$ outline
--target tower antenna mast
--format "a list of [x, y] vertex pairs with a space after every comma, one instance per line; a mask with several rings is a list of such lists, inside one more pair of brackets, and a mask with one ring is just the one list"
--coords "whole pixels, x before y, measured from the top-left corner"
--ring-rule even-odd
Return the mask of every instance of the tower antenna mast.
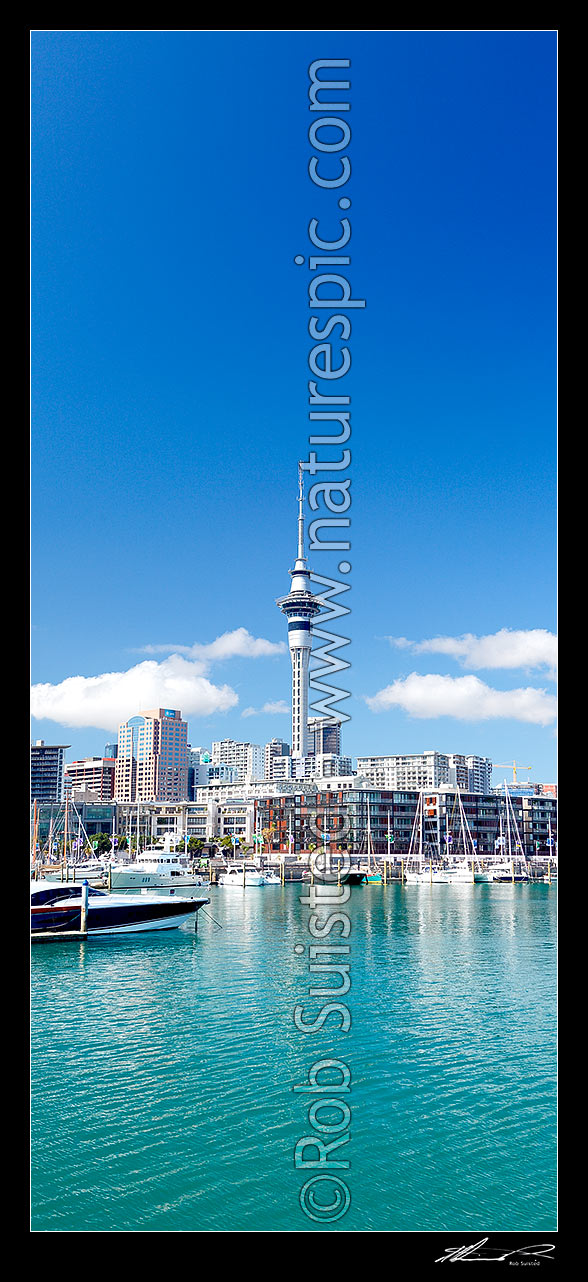
[[299, 508], [298, 523], [298, 559], [304, 559], [304, 517], [303, 513], [304, 493], [303, 471], [301, 462], [298, 463], [298, 477], [299, 481], [298, 492], [298, 504]]

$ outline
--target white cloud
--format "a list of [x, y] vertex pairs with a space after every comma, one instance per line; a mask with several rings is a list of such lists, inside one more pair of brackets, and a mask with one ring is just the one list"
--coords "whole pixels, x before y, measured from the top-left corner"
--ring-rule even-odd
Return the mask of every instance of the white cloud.
[[[284, 642], [273, 643], [263, 638], [254, 638], [244, 627], [223, 634], [208, 644], [195, 643], [191, 646], [149, 645], [142, 648], [142, 653], [170, 655], [164, 661], [147, 660], [123, 672], [105, 673], [95, 677], [74, 676], [54, 685], [43, 683], [32, 686], [31, 711], [34, 718], [50, 720], [69, 727], [94, 727], [114, 732], [123, 721], [143, 710], [158, 707], [173, 707], [179, 709], [184, 717], [198, 717], [226, 711], [239, 703], [238, 694], [228, 685], [215, 685], [207, 677], [213, 663], [240, 657], [253, 658], [277, 656], [288, 649]], [[265, 705], [268, 711], [282, 711], [281, 705]]]
[[271, 715], [290, 715], [290, 709], [287, 703], [282, 700], [277, 701], [268, 701], [261, 708], [249, 707], [245, 708], [241, 714], [242, 717], [247, 717], [264, 714]]
[[202, 665], [190, 661], [179, 655], [173, 655], [161, 662], [147, 660], [124, 672], [112, 672], [93, 677], [74, 676], [54, 685], [43, 683], [33, 686], [31, 696], [31, 713], [37, 719], [47, 719], [69, 727], [94, 727], [110, 731], [116, 731], [120, 723], [143, 710], [158, 707], [171, 707], [179, 709], [184, 717], [198, 717], [226, 711], [238, 704], [238, 696], [228, 685], [216, 686], [203, 674]]
[[456, 678], [441, 675], [413, 673], [403, 679], [399, 679], [372, 696], [364, 696], [367, 704], [374, 713], [396, 707], [401, 708], [414, 718], [431, 719], [448, 716], [465, 721], [498, 719], [510, 719], [542, 725], [552, 724], [556, 717], [556, 698], [544, 690], [526, 687], [507, 691], [494, 690], [473, 675]]
[[243, 626], [232, 631], [223, 634], [212, 642], [206, 644], [195, 642], [191, 646], [167, 644], [147, 645], [141, 649], [146, 653], [168, 653], [183, 654], [196, 661], [200, 661], [205, 665], [237, 657], [253, 658], [279, 656], [288, 650], [284, 641], [274, 643], [263, 638], [255, 638]]
[[555, 676], [557, 661], [557, 637], [546, 629], [516, 630], [504, 628], [494, 633], [479, 637], [472, 634], [465, 634], [461, 637], [439, 636], [419, 642], [407, 642], [406, 638], [387, 638], [397, 648], [411, 648], [413, 653], [439, 653], [455, 658], [464, 667], [472, 669], [518, 669], [528, 671], [545, 668], [550, 676]]

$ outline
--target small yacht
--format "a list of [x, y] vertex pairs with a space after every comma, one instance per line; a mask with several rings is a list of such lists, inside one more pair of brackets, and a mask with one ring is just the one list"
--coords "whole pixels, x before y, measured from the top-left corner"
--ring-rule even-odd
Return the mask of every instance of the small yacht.
[[[456, 877], [449, 869], [443, 868], [436, 864], [414, 860], [405, 868], [404, 879], [406, 884], [449, 884], [456, 882]], [[469, 878], [471, 882], [471, 872]]]
[[[207, 898], [163, 898], [155, 894], [113, 894], [105, 890], [88, 887], [87, 936], [123, 934], [178, 928], [191, 920], [195, 921], [200, 908], [211, 901]], [[81, 929], [82, 882], [57, 884], [49, 880], [31, 881], [31, 934], [73, 932]]]
[[146, 849], [134, 862], [111, 862], [109, 876], [111, 890], [122, 891], [160, 889], [179, 889], [183, 895], [189, 890], [207, 888], [210, 880], [206, 874], [192, 871], [186, 855], [179, 855], [172, 850], [173, 838], [167, 835], [163, 845]]
[[225, 887], [230, 886], [238, 888], [253, 886], [262, 886], [267, 884], [265, 875], [258, 869], [254, 866], [249, 866], [241, 864], [230, 867], [226, 872], [219, 874], [218, 881], [218, 885]]
[[496, 865], [491, 869], [492, 875], [492, 881], [496, 883], [521, 883], [529, 880], [527, 872], [522, 870], [518, 864], [506, 863]]
[[54, 882], [82, 881], [86, 879], [91, 883], [102, 882], [106, 877], [106, 866], [103, 861], [95, 859], [75, 864], [69, 864], [65, 867], [61, 864], [57, 864], [52, 867], [45, 866], [43, 870], [43, 879]]

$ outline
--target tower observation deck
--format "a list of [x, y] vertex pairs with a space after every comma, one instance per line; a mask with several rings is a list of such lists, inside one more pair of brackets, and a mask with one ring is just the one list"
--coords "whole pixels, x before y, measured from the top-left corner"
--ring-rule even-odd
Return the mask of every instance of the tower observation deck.
[[288, 641], [292, 664], [292, 758], [307, 756], [308, 740], [308, 713], [309, 663], [312, 646], [312, 620], [322, 607], [322, 601], [314, 595], [310, 588], [310, 572], [304, 552], [304, 516], [303, 512], [304, 496], [302, 467], [299, 463], [298, 520], [298, 551], [294, 566], [289, 572], [292, 580], [289, 594], [277, 600], [277, 604], [288, 620]]

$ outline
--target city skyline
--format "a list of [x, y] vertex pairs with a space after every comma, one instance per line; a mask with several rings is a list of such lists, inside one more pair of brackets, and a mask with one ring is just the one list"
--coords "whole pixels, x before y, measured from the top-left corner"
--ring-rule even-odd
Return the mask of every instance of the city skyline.
[[[295, 264], [311, 218], [328, 215], [308, 177], [308, 67], [317, 53], [316, 33], [41, 32], [33, 35], [32, 141], [33, 449], [32, 506], [32, 739], [71, 744], [66, 760], [100, 754], [123, 720], [153, 706], [181, 709], [193, 746], [227, 738], [261, 743], [289, 737], [291, 662], [275, 605], [294, 555], [295, 465], [307, 449], [307, 269]], [[324, 57], [351, 59], [353, 148], [351, 260], [355, 288], [368, 305], [353, 321], [352, 562], [344, 754], [354, 756], [432, 750], [517, 761], [535, 782], [555, 781], [555, 36], [551, 33], [334, 33], [319, 37]], [[280, 61], [279, 112], [262, 111], [268, 89], [266, 58]], [[220, 58], [227, 77], [220, 96], [216, 82]], [[309, 567], [323, 573], [321, 553]]]

